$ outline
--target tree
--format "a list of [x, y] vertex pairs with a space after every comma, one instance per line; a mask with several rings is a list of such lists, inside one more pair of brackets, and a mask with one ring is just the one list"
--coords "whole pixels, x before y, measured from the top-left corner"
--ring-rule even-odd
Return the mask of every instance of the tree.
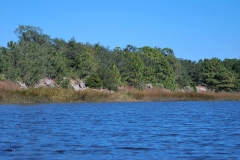
[[228, 91], [232, 90], [234, 87], [233, 79], [233, 75], [230, 71], [225, 68], [223, 63], [222, 62], [222, 61], [217, 58], [213, 58], [209, 60], [208, 59], [204, 59], [204, 60], [202, 63], [201, 69], [201, 73], [200, 80], [202, 84], [207, 86], [210, 89], [214, 90], [219, 91], [223, 90]]
[[[201, 60], [197, 63], [189, 60], [177, 59], [174, 54], [174, 51], [170, 48], [164, 48], [162, 49], [157, 47], [153, 48], [148, 46], [138, 48], [132, 45], [128, 45], [124, 48], [117, 47], [112, 50], [99, 44], [94, 44], [77, 42], [74, 37], [67, 41], [57, 38], [53, 39], [48, 35], [43, 33], [42, 29], [38, 27], [20, 25], [14, 32], [18, 37], [18, 42], [8, 42], [7, 47], [0, 47], [0, 76], [13, 81], [21, 81], [32, 86], [36, 84], [42, 78], [48, 77], [56, 80], [58, 84], [63, 84], [63, 86], [68, 86], [68, 81], [70, 78], [80, 78], [89, 79], [89, 83], [97, 87], [101, 87], [112, 90], [116, 89], [118, 85], [128, 84], [137, 87], [142, 86], [142, 83], [150, 83], [154, 85], [162, 85], [166, 88], [173, 90], [177, 87], [183, 87], [188, 85], [193, 86], [200, 84], [204, 85], [213, 90], [220, 91], [220, 90], [231, 91], [240, 91], [240, 59], [225, 59], [223, 62], [217, 58]], [[97, 82], [91, 81], [91, 79]]]
[[122, 85], [122, 78], [118, 69], [114, 63], [111, 68], [110, 72], [113, 77], [114, 81], [116, 85]]
[[199, 74], [197, 70], [197, 65], [195, 61], [179, 59], [180, 66], [177, 72], [176, 73], [177, 78], [177, 82], [180, 88], [187, 86], [191, 86], [189, 85], [194, 82], [195, 83], [197, 83], [198, 75]]
[[144, 68], [144, 65], [141, 59], [137, 53], [131, 52], [126, 52], [125, 55], [129, 62], [125, 68], [124, 69], [124, 74], [123, 76], [128, 83], [132, 86], [139, 86], [139, 84], [143, 82], [143, 77], [142, 73]]
[[169, 63], [173, 69], [175, 73], [176, 75], [177, 73], [178, 72], [180, 67], [180, 63], [178, 59], [175, 57], [174, 52], [172, 49], [168, 48], [162, 48], [164, 49], [159, 49], [159, 50], [163, 55], [164, 53], [164, 55]]
[[97, 69], [98, 65], [94, 57], [94, 56], [87, 52], [80, 54], [77, 55], [76, 60], [76, 69], [79, 74], [79, 77], [82, 78], [83, 78], [91, 74], [92, 73], [94, 73]]
[[40, 45], [44, 44], [45, 43], [50, 43], [51, 39], [49, 38], [51, 37], [42, 33], [43, 30], [42, 29], [38, 27], [30, 26], [19, 25], [19, 27], [13, 32], [17, 35], [19, 39], [19, 43], [26, 42], [31, 42], [36, 43]]
[[138, 52], [138, 48], [132, 45], [128, 44], [126, 47], [125, 49], [124, 47], [124, 51], [127, 52]]
[[162, 83], [166, 88], [174, 90], [176, 88], [175, 79], [175, 75], [173, 69], [169, 63], [164, 55], [159, 51], [157, 49], [146, 46], [141, 48], [140, 47], [140, 51], [146, 58], [148, 63], [145, 63], [148, 68], [145, 71], [145, 77], [152, 77], [151, 79], [155, 80], [155, 83]]
[[96, 73], [92, 74], [87, 78], [86, 85], [91, 88], [101, 88], [102, 86], [102, 81], [98, 75], [99, 74]]
[[238, 59], [224, 59], [223, 63], [224, 65], [233, 75], [234, 81], [233, 79], [234, 86], [234, 90], [236, 91], [240, 91], [240, 60]]
[[100, 67], [99, 69], [98, 67], [97, 73], [99, 76], [102, 82], [102, 87], [105, 89], [116, 91], [117, 91], [117, 85], [116, 80], [110, 69], [106, 68], [104, 68]]

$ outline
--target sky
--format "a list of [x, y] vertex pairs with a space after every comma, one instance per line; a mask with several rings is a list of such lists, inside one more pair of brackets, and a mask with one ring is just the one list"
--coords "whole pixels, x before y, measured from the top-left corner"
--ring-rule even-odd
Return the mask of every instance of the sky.
[[118, 47], [124, 48], [129, 44], [138, 47], [146, 46], [163, 48], [167, 47], [173, 49], [174, 53], [177, 58], [188, 59], [193, 61], [197, 61], [204, 58], [210, 59], [216, 57], [222, 60], [226, 58], [240, 58], [240, 0], [144, 0], [52, 0], [0, 0], [0, 46], [6, 47], [9, 41], [19, 41], [13, 31], [20, 25], [28, 25], [43, 28], [43, 33], [51, 36], [51, 38], [60, 38], [69, 41], [73, 36], [77, 42], [94, 44], [98, 43], [111, 49]]

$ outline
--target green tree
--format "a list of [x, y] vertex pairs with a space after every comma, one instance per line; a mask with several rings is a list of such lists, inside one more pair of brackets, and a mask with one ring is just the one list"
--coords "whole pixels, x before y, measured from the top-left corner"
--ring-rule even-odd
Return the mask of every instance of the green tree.
[[101, 88], [102, 86], [102, 81], [100, 77], [99, 77], [97, 73], [93, 73], [95, 74], [92, 74], [87, 78], [86, 85], [91, 88]]
[[197, 65], [195, 61], [179, 59], [180, 65], [180, 66], [177, 72], [176, 73], [177, 78], [177, 82], [180, 88], [182, 88], [186, 86], [191, 86], [191, 83], [198, 83], [198, 75], [199, 73], [197, 69]]
[[76, 70], [78, 70], [80, 78], [83, 78], [91, 74], [92, 73], [94, 73], [97, 69], [98, 65], [94, 57], [94, 56], [87, 52], [80, 54], [76, 57]]
[[114, 91], [117, 91], [117, 87], [116, 80], [110, 69], [106, 68], [104, 68], [100, 67], [99, 69], [98, 67], [97, 73], [99, 76], [102, 82], [102, 86], [105, 90], [106, 89]]
[[45, 43], [50, 43], [51, 39], [50, 36], [47, 35], [42, 33], [43, 30], [42, 29], [38, 27], [30, 26], [19, 25], [19, 27], [13, 32], [18, 36], [20, 44], [22, 42], [31, 42], [36, 43], [40, 45], [44, 44]]
[[139, 86], [139, 84], [143, 82], [143, 75], [142, 73], [144, 69], [144, 65], [141, 59], [137, 53], [131, 52], [126, 52], [125, 55], [128, 60], [129, 60], [127, 65], [123, 70], [123, 77], [130, 85], [135, 86]]
[[116, 65], [114, 63], [111, 68], [110, 72], [113, 77], [114, 81], [116, 84], [117, 85], [122, 85], [122, 78], [118, 69]]
[[175, 79], [175, 74], [173, 69], [164, 55], [159, 51], [157, 49], [146, 46], [141, 48], [140, 47], [140, 52], [144, 54], [148, 60], [146, 72], [145, 77], [153, 77], [150, 79], [156, 80], [155, 83], [162, 83], [166, 88], [174, 90], [176, 88]]
[[232, 71], [234, 75], [234, 83], [235, 87], [234, 90], [236, 91], [240, 91], [240, 60], [238, 59], [239, 60], [234, 59], [235, 62], [234, 63], [232, 66]]
[[202, 84], [207, 86], [210, 89], [214, 90], [219, 91], [223, 90], [228, 91], [232, 90], [234, 88], [233, 77], [232, 73], [224, 67], [224, 65], [220, 59], [216, 58], [209, 59], [211, 60], [206, 59], [202, 62], [201, 73], [200, 79]]

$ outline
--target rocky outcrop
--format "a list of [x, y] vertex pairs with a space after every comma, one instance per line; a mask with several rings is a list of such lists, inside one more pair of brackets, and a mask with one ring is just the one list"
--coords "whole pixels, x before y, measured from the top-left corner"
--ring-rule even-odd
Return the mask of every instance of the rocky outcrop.
[[[189, 86], [186, 86], [182, 89], [176, 89], [176, 91], [183, 92], [194, 92], [194, 88]], [[196, 85], [197, 92], [206, 92], [209, 90], [204, 86], [202, 86], [198, 85], [197, 87]]]
[[18, 81], [16, 82], [19, 84], [20, 88], [25, 89], [27, 89], [27, 85], [25, 83]]
[[194, 92], [194, 88], [189, 86], [185, 86], [184, 89], [185, 92]]
[[197, 91], [198, 92], [207, 92], [208, 88], [207, 90], [207, 87], [198, 85], [197, 87], [196, 85]]
[[[42, 87], [53, 87], [57, 86], [58, 88], [58, 85], [57, 85], [55, 80], [53, 79], [47, 78], [43, 78], [45, 79], [41, 79], [35, 86], [35, 88]], [[72, 86], [72, 87], [75, 91], [84, 90], [88, 88], [86, 87], [84, 82], [83, 81], [79, 79], [75, 80], [74, 79], [70, 79], [70, 86]], [[66, 78], [64, 77], [63, 79], [65, 80]]]
[[38, 82], [35, 86], [35, 88], [42, 87], [52, 87], [56, 86], [56, 83], [54, 79], [44, 78], [45, 79], [40, 79], [39, 84]]
[[[40, 79], [40, 81], [34, 86], [35, 88], [42, 87], [59, 87], [54, 79], [46, 78], [42, 78], [44, 79]], [[78, 91], [87, 89], [87, 87], [86, 87], [84, 82], [83, 81], [79, 79], [75, 80], [74, 79], [70, 79], [70, 83], [69, 85], [76, 91]], [[27, 87], [27, 85], [26, 84], [19, 81], [16, 82], [19, 84], [20, 88], [26, 89]]]
[[153, 88], [152, 84], [146, 84], [146, 88], [151, 89]]
[[72, 86], [75, 91], [78, 91], [87, 89], [87, 87], [86, 87], [84, 82], [81, 80], [75, 80], [71, 79], [70, 81], [70, 85]]

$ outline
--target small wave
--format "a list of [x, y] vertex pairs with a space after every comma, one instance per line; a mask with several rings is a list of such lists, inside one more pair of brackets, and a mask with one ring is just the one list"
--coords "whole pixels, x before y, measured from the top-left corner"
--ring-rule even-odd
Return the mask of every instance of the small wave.
[[131, 150], [155, 150], [152, 148], [138, 147], [118, 147], [117, 149]]

